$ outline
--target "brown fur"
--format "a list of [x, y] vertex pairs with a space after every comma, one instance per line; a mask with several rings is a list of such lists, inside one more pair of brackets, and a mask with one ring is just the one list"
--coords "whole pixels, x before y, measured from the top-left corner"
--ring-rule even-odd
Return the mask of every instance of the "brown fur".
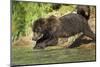
[[90, 7], [87, 5], [78, 5], [76, 9], [77, 9], [77, 14], [79, 14], [83, 16], [84, 18], [85, 16], [85, 19], [89, 20], [90, 16]]
[[47, 18], [42, 18], [41, 20], [41, 18], [35, 21], [33, 27], [33, 32], [39, 33], [44, 35], [43, 36], [39, 38], [37, 37], [36, 36], [37, 40], [35, 38], [35, 35], [33, 38], [34, 41], [35, 39], [37, 41], [35, 48], [39, 47], [40, 48], [42, 47], [43, 48], [49, 45], [56, 44], [59, 37], [62, 37], [66, 38], [82, 32], [83, 34], [84, 35], [85, 35], [91, 38], [91, 39], [95, 40], [95, 35], [91, 30], [88, 24], [88, 21], [82, 16], [78, 14], [67, 14], [69, 15], [65, 15], [59, 18], [58, 18], [54, 16], [53, 15]]

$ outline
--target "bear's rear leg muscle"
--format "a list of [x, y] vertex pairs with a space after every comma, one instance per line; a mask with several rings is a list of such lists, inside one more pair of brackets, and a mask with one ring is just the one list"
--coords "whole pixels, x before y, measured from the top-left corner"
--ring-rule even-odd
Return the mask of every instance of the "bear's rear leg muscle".
[[86, 29], [84, 32], [84, 36], [85, 35], [91, 38], [95, 41], [96, 40], [95, 35], [90, 29]]

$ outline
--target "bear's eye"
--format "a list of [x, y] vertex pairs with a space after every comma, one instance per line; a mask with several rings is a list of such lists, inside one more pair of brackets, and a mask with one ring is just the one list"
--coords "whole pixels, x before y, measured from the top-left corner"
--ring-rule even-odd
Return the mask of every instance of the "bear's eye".
[[40, 26], [39, 28], [38, 26], [38, 31], [42, 31]]
[[40, 27], [38, 27], [33, 31], [36, 32], [41, 32], [42, 31]]

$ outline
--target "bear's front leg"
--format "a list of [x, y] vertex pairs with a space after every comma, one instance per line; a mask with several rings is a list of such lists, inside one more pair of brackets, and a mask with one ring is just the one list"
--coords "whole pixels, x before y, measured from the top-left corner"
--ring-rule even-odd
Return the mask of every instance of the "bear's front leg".
[[49, 38], [45, 40], [43, 40], [41, 39], [37, 41], [35, 47], [33, 48], [42, 48], [42, 49], [48, 46], [52, 46], [57, 44], [58, 43], [58, 39], [56, 38]]

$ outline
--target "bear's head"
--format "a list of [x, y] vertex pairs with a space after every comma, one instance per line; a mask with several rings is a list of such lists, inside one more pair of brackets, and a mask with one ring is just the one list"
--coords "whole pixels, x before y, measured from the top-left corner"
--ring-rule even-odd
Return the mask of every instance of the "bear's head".
[[35, 21], [32, 27], [33, 35], [32, 41], [33, 40], [35, 40], [36, 41], [43, 37], [44, 33], [46, 36], [47, 31], [49, 33], [55, 32], [53, 31], [56, 31], [57, 27], [59, 24], [59, 22], [56, 16], [52, 15], [50, 17], [46, 18], [40, 18]]
[[42, 37], [44, 33], [47, 28], [46, 24], [47, 22], [48, 21], [44, 18], [39, 18], [39, 19], [35, 21], [32, 27], [33, 35], [32, 41], [33, 40], [35, 40], [36, 41]]

